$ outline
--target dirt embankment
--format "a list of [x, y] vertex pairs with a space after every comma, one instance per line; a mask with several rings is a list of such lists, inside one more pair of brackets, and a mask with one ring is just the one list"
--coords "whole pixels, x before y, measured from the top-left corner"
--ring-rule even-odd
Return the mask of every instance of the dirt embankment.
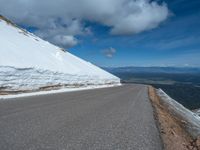
[[162, 102], [159, 97], [156, 93], [156, 91], [153, 87], [149, 86], [149, 96], [153, 106], [154, 107], [155, 117], [157, 121], [161, 136], [163, 141], [164, 147], [165, 150], [200, 150], [200, 138], [194, 139], [190, 135], [190, 134], [186, 132], [186, 130], [180, 125], [182, 124], [181, 120], [180, 120], [176, 118], [166, 109], [162, 103]]

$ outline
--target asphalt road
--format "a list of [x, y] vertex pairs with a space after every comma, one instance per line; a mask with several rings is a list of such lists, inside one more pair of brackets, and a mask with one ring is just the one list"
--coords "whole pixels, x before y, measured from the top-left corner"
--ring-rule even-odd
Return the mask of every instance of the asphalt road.
[[159, 150], [163, 149], [159, 134], [153, 115], [153, 110], [148, 98], [147, 87], [143, 85], [124, 85], [124, 86], [108, 88], [74, 92], [39, 96], [35, 96], [10, 100], [6, 100], [0, 101], [0, 150], [81, 150]]

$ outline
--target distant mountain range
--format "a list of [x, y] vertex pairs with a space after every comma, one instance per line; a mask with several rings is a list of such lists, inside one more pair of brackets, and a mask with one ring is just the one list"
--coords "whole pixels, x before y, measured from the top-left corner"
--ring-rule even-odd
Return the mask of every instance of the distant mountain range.
[[115, 74], [116, 73], [168, 73], [173, 74], [173, 73], [175, 74], [190, 73], [194, 74], [192, 73], [200, 73], [200, 68], [190, 67], [104, 67], [102, 68], [110, 72]]

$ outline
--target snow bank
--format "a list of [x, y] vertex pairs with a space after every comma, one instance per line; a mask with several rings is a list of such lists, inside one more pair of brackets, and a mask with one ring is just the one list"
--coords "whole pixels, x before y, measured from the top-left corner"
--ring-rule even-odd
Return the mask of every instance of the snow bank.
[[43, 87], [43, 88], [52, 86], [57, 85], [63, 85], [63, 87], [71, 87], [97, 85], [103, 85], [116, 84], [119, 82], [118, 81], [114, 79], [102, 78], [98, 77], [100, 76], [88, 75], [77, 75], [62, 73], [45, 70], [40, 69], [28, 68], [24, 68], [4, 67], [0, 66], [0, 85], [1, 91], [19, 91], [32, 90], [36, 90]]
[[74, 86], [88, 85], [118, 84], [120, 83], [120, 79], [96, 66], [77, 57], [48, 42], [41, 39], [33, 34], [26, 31], [17, 27], [4, 18], [0, 17], [0, 80], [0, 90], [26, 90], [39, 89], [40, 87], [56, 85], [76, 85]]
[[184, 126], [191, 135], [196, 138], [197, 137], [200, 135], [200, 117], [196, 114], [189, 110], [179, 103], [170, 97], [163, 91], [160, 89], [156, 91], [158, 95], [161, 99], [161, 101], [174, 116], [181, 120]]

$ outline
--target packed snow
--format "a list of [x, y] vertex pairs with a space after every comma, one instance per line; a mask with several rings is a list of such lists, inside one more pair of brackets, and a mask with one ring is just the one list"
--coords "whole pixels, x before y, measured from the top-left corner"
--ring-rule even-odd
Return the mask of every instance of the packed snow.
[[200, 117], [200, 109], [199, 109], [194, 112]]
[[196, 137], [200, 136], [200, 117], [195, 113], [186, 108], [182, 105], [170, 97], [163, 91], [160, 88], [158, 91], [157, 89], [157, 94], [158, 94], [162, 101], [162, 102], [173, 115], [179, 119], [181, 119], [181, 121], [191, 135], [196, 138]]
[[32, 90], [36, 90], [42, 87], [58, 85], [62, 85], [65, 87], [77, 87], [81, 86], [102, 85], [116, 85], [120, 84], [120, 79], [96, 66], [79, 58], [48, 42], [41, 39], [33, 34], [26, 31], [20, 28], [9, 22], [5, 18], [0, 17], [0, 80], [0, 91], [15, 91]]

